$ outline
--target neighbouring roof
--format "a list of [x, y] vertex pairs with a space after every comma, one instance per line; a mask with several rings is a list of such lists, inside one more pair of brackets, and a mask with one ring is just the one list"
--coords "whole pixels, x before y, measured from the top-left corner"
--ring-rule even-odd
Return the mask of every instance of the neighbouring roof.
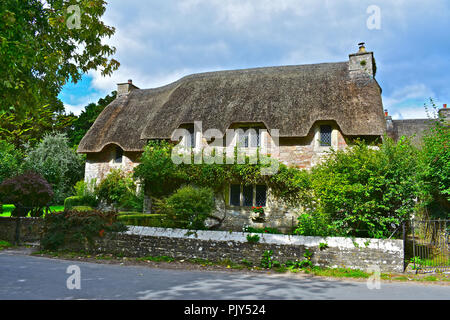
[[78, 153], [100, 152], [106, 145], [113, 143], [119, 145], [126, 151], [142, 151], [148, 139], [169, 139], [173, 131], [183, 124], [202, 121], [203, 131], [212, 128], [218, 129], [224, 133], [231, 124], [239, 122], [263, 122], [269, 130], [278, 129], [281, 137], [303, 137], [307, 135], [315, 122], [322, 120], [335, 120], [344, 134], [354, 136], [383, 135], [386, 131], [386, 124], [381, 97], [381, 90], [376, 80], [368, 75], [355, 79], [350, 77], [347, 62], [275, 67], [203, 73], [187, 76], [169, 85], [155, 89], [133, 90], [127, 95], [118, 98], [105, 108], [80, 143]]
[[426, 131], [432, 127], [433, 123], [433, 119], [407, 119], [403, 120], [392, 120], [392, 126], [388, 133], [390, 137], [397, 141], [403, 136], [410, 138], [413, 145], [420, 146], [423, 142], [423, 138]]

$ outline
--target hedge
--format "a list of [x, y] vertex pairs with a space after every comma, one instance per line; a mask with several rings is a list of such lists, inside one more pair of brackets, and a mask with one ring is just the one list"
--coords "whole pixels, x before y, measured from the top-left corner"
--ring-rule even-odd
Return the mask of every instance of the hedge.
[[142, 226], [151, 227], [176, 227], [175, 223], [168, 221], [167, 216], [163, 214], [121, 214], [118, 216], [118, 220], [126, 225]]
[[76, 206], [83, 206], [87, 204], [85, 203], [83, 197], [76, 196], [72, 196], [65, 199], [64, 204], [64, 209], [67, 210], [71, 210]]

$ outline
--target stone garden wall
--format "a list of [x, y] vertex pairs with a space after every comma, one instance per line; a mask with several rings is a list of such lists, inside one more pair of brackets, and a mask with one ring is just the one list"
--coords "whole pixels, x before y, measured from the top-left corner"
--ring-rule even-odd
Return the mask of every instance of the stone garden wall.
[[20, 242], [34, 242], [40, 240], [40, 233], [42, 225], [42, 219], [38, 218], [18, 218], [4, 217], [0, 217], [0, 240], [4, 240], [12, 243], [15, 239], [16, 227], [16, 223], [17, 219], [20, 219]]
[[[358, 238], [354, 239], [338, 237], [328, 238], [281, 235], [271, 234], [260, 234], [260, 242], [252, 244], [247, 241], [247, 233], [238, 232], [210, 231], [198, 231], [193, 234], [187, 230], [140, 227], [131, 227], [129, 231], [125, 233], [110, 235], [97, 241], [89, 250], [93, 253], [111, 253], [134, 257], [157, 256], [166, 256], [183, 259], [198, 258], [214, 261], [229, 259], [235, 262], [241, 262], [244, 258], [258, 265], [264, 252], [272, 249], [275, 259], [283, 263], [289, 260], [302, 260], [306, 249], [313, 253], [312, 262], [316, 265], [327, 267], [338, 267], [355, 268], [363, 270], [373, 266], [379, 266], [382, 272], [404, 272], [404, 246], [402, 240], [387, 240]], [[320, 250], [319, 248], [319, 243], [327, 243], [327, 248]]]

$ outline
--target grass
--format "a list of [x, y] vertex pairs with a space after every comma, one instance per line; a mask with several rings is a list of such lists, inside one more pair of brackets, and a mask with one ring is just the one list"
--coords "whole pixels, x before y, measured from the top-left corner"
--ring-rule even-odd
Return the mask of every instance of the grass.
[[0, 240], [0, 251], [1, 251], [10, 247], [12, 247], [12, 243], [11, 245], [10, 243], [6, 241]]
[[[15, 206], [13, 205], [3, 205], [3, 213], [0, 214], [0, 217], [9, 217], [11, 216], [11, 212], [14, 210]], [[64, 206], [62, 205], [57, 205], [53, 206], [50, 206], [51, 211], [54, 212], [59, 212], [64, 211]]]

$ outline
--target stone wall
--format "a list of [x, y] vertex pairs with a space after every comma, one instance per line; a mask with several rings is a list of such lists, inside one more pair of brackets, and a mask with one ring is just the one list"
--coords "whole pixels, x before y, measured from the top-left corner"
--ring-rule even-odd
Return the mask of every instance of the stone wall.
[[123, 152], [123, 158], [122, 163], [115, 163], [114, 159], [115, 153], [115, 145], [108, 145], [99, 153], [93, 153], [87, 154], [85, 169], [85, 181], [89, 183], [92, 179], [96, 179], [97, 183], [103, 180], [109, 174], [112, 169], [120, 169], [127, 173], [131, 173], [135, 167], [139, 164], [138, 161], [141, 154], [140, 152]]
[[41, 218], [20, 218], [0, 217], [0, 240], [4, 240], [12, 243], [15, 241], [16, 225], [17, 219], [20, 219], [20, 242], [32, 242], [40, 240], [40, 233], [43, 223]]
[[[365, 270], [370, 267], [379, 266], [382, 272], [403, 272], [404, 256], [404, 246], [402, 240], [386, 240], [358, 238], [354, 239], [338, 237], [328, 238], [264, 234], [260, 234], [261, 240], [255, 244], [248, 243], [245, 233], [234, 233], [219, 231], [198, 231], [194, 234], [189, 234], [188, 230], [139, 227], [132, 227], [128, 232], [110, 235], [102, 239], [97, 240], [94, 246], [86, 249], [93, 253], [110, 253], [133, 257], [158, 256], [167, 256], [180, 259], [200, 258], [212, 261], [218, 261], [226, 259], [236, 262], [241, 262], [244, 258], [258, 265], [264, 252], [268, 250], [273, 250], [274, 259], [283, 263], [289, 260], [302, 260], [306, 249], [313, 253], [312, 262], [316, 265], [327, 267], [344, 267]], [[327, 243], [327, 248], [319, 250], [319, 243]]]

